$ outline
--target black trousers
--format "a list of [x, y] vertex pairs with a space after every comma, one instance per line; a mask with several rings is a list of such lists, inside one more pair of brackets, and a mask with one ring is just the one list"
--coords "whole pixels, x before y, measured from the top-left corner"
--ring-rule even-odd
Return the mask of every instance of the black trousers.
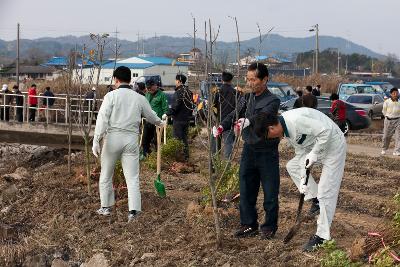
[[0, 116], [1, 120], [9, 121], [10, 109], [10, 107], [5, 107], [0, 105]]
[[243, 148], [239, 174], [240, 184], [240, 218], [241, 224], [256, 227], [258, 227], [258, 216], [256, 206], [257, 199], [261, 182], [264, 195], [264, 200], [263, 205], [265, 213], [265, 221], [260, 228], [277, 231], [278, 225], [277, 227], [278, 218], [279, 204], [278, 199], [280, 183], [279, 164], [279, 155], [277, 146], [265, 149], [258, 149], [251, 145], [245, 144]]
[[16, 109], [16, 118], [18, 122], [23, 122], [23, 108], [19, 107], [17, 108]]
[[37, 105], [30, 104], [32, 105], [29, 106], [33, 108], [31, 109], [30, 107], [29, 112], [29, 121], [33, 122], [35, 121], [36, 109]]
[[157, 139], [155, 138], [156, 134], [156, 128], [153, 124], [145, 122], [143, 128], [142, 146], [143, 148], [143, 155], [146, 156], [150, 153], [151, 153], [150, 146], [152, 142], [157, 146]]
[[184, 154], [185, 160], [188, 160], [189, 158], [188, 136], [189, 122], [189, 121], [173, 121], [173, 137], [183, 142], [184, 146]]

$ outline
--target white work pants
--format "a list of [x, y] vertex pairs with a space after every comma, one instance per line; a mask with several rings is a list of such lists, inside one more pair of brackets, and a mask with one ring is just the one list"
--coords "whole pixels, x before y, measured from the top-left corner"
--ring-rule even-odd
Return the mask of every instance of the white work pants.
[[[337, 201], [339, 191], [344, 171], [346, 154], [346, 143], [344, 138], [343, 138], [332, 143], [329, 148], [326, 157], [318, 162], [323, 165], [320, 180], [318, 184], [316, 183], [311, 174], [308, 181], [308, 193], [305, 197], [305, 200], [317, 197], [319, 201], [320, 209], [320, 214], [317, 221], [317, 230], [316, 235], [326, 240], [330, 240], [330, 228], [335, 212]], [[311, 151], [305, 151], [303, 150], [287, 163], [287, 169], [292, 179], [298, 188], [300, 187], [301, 169], [305, 167], [305, 157]]]
[[101, 202], [101, 207], [112, 207], [115, 203], [115, 199], [112, 180], [117, 160], [121, 159], [123, 171], [127, 186], [128, 196], [128, 202], [129, 210], [141, 211], [141, 199], [139, 179], [139, 156], [138, 135], [133, 133], [111, 132], [106, 135], [105, 137], [101, 155], [101, 171], [99, 183], [100, 198]]

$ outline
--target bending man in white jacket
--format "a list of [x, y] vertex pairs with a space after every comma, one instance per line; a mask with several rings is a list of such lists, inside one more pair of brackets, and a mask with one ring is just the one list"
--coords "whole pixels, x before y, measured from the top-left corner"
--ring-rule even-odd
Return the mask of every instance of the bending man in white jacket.
[[[288, 162], [286, 167], [292, 179], [298, 188], [300, 192], [305, 194], [305, 200], [318, 198], [319, 204], [319, 216], [317, 222], [317, 232], [310, 239], [304, 247], [304, 251], [312, 251], [325, 241], [330, 239], [330, 228], [334, 215], [339, 191], [344, 171], [346, 154], [346, 141], [342, 132], [338, 126], [329, 117], [317, 110], [309, 108], [301, 108], [284, 112], [281, 116], [273, 115], [262, 115], [257, 118], [257, 134], [268, 138], [285, 137], [288, 141], [295, 149], [295, 157]], [[314, 163], [318, 163], [322, 164], [322, 172], [318, 185], [310, 175], [307, 185], [305, 187], [306, 168], [310, 168]], [[309, 161], [306, 167], [306, 160]]]
[[97, 158], [100, 153], [100, 140], [104, 140], [103, 148], [101, 152], [101, 171], [99, 183], [101, 206], [97, 213], [101, 215], [110, 215], [111, 211], [111, 207], [115, 204], [114, 192], [112, 182], [116, 161], [120, 158], [127, 186], [128, 194], [128, 204], [129, 208], [128, 221], [134, 219], [141, 210], [141, 198], [139, 182], [139, 127], [142, 116], [145, 117], [147, 122], [161, 126], [166, 123], [155, 114], [145, 97], [132, 90], [129, 85], [131, 77], [131, 70], [123, 65], [114, 70], [113, 76], [117, 90], [114, 90], [106, 94], [98, 114], [95, 130], [92, 149], [93, 153]]

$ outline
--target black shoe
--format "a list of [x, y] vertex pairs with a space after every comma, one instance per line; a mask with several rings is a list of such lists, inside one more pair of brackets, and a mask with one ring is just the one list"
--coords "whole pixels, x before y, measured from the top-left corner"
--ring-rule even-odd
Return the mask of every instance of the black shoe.
[[266, 229], [262, 229], [261, 227], [260, 232], [260, 239], [265, 240], [269, 240], [273, 238], [275, 236], [276, 230]]
[[314, 217], [318, 215], [319, 215], [320, 211], [320, 209], [319, 202], [317, 198], [312, 198], [314, 199], [311, 199], [312, 204], [311, 205], [308, 215], [312, 217]]
[[303, 248], [303, 251], [306, 252], [311, 252], [318, 249], [318, 247], [324, 243], [325, 239], [322, 238], [317, 235], [313, 235], [308, 242]]
[[249, 237], [250, 237], [254, 236], [258, 234], [258, 226], [254, 227], [254, 226], [243, 225], [235, 232], [234, 237], [240, 238]]

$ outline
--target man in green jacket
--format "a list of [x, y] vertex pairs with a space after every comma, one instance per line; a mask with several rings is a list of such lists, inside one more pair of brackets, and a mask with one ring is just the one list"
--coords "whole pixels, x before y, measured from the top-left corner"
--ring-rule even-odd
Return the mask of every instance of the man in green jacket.
[[[168, 101], [165, 93], [160, 90], [154, 80], [151, 79], [146, 82], [147, 92], [145, 95], [146, 99], [148, 100], [153, 111], [155, 111], [157, 115], [160, 119], [167, 113], [168, 109]], [[143, 151], [143, 156], [147, 156], [150, 152], [151, 154], [150, 145], [153, 140], [154, 144], [156, 140], [155, 135], [155, 125], [145, 122], [144, 125], [142, 141]]]

